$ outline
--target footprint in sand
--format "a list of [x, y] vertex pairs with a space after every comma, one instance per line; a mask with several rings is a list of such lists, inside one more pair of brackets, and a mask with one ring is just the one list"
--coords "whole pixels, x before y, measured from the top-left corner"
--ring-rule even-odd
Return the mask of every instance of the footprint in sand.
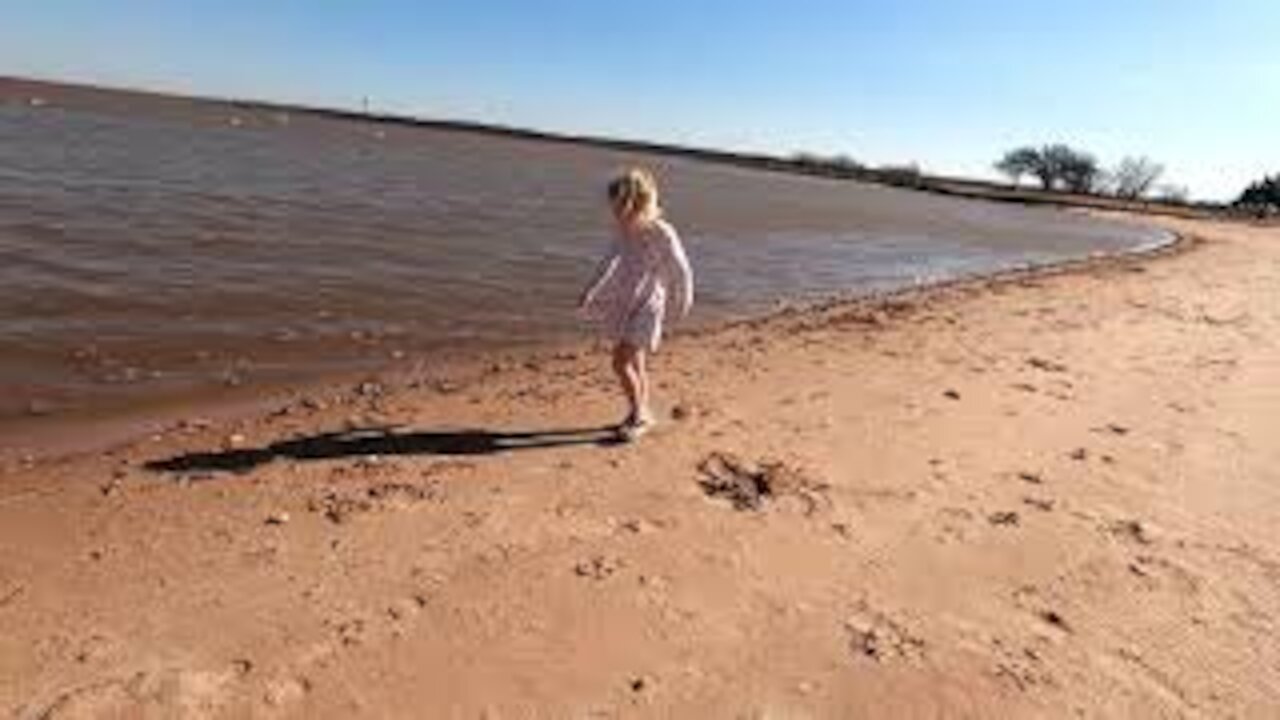
[[855, 659], [868, 659], [880, 663], [898, 660], [917, 661], [925, 656], [926, 645], [924, 640], [912, 633], [904, 623], [873, 607], [865, 601], [860, 601], [845, 621], [844, 628], [848, 638], [848, 649]]
[[967, 542], [974, 518], [974, 513], [966, 508], [958, 507], [944, 507], [938, 513], [938, 524], [939, 530], [935, 538], [943, 544], [960, 543]]
[[626, 564], [622, 559], [597, 555], [583, 561], [578, 562], [574, 567], [574, 574], [579, 577], [599, 582], [608, 579], [623, 569]]
[[1148, 554], [1139, 554], [1128, 565], [1129, 572], [1149, 589], [1168, 588], [1185, 597], [1197, 595], [1201, 591], [1202, 580], [1199, 576], [1181, 565], [1158, 555]]
[[1007, 642], [996, 637], [992, 642], [996, 658], [994, 673], [996, 677], [1008, 681], [1020, 692], [1026, 692], [1037, 686], [1054, 687], [1057, 681], [1045, 666], [1043, 653], [1038, 649], [1024, 646], [1015, 642]]
[[439, 482], [433, 479], [429, 479], [424, 482], [415, 484], [395, 481], [378, 482], [362, 489], [342, 490], [332, 489], [308, 501], [308, 511], [315, 513], [321, 513], [330, 521], [336, 524], [343, 524], [357, 515], [375, 511], [402, 510], [423, 502], [443, 502], [444, 493]]
[[128, 678], [106, 679], [59, 692], [53, 699], [18, 711], [16, 717], [44, 720], [90, 720], [100, 718], [170, 717], [197, 720], [216, 717], [231, 698], [233, 687], [245, 675], [234, 665], [218, 673], [176, 669], [137, 673]]

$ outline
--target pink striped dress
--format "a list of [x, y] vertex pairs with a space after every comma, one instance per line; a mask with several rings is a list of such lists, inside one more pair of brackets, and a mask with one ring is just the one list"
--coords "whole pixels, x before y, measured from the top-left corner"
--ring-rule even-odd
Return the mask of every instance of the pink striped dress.
[[600, 318], [604, 332], [609, 339], [653, 352], [657, 350], [661, 340], [668, 299], [673, 300], [680, 317], [687, 313], [693, 302], [693, 280], [692, 271], [680, 238], [674, 227], [660, 219], [633, 229], [619, 230], [608, 254], [602, 261], [586, 294], [586, 304]]

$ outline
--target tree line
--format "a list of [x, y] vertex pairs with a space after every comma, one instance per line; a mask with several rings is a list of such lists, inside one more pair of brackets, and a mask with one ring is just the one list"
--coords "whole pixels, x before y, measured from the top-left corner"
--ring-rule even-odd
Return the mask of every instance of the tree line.
[[[1094, 155], [1063, 144], [1027, 146], [1010, 150], [993, 166], [1019, 186], [1025, 178], [1034, 178], [1044, 190], [1096, 195], [1107, 195], [1129, 200], [1153, 199], [1170, 203], [1189, 204], [1189, 191], [1185, 186], [1160, 182], [1165, 172], [1164, 166], [1145, 156], [1126, 156], [1111, 168], [1104, 167]], [[806, 152], [800, 152], [776, 162], [812, 174], [863, 180], [920, 189], [939, 189], [939, 179], [926, 176], [916, 164], [869, 167], [846, 155], [824, 156]], [[1254, 182], [1230, 205], [1238, 211], [1262, 217], [1280, 216], [1280, 173]]]
[[[1025, 177], [1035, 178], [1043, 189], [1085, 194], [1110, 195], [1125, 199], [1134, 200], [1150, 197], [1170, 202], [1186, 203], [1189, 192], [1182, 186], [1158, 183], [1165, 170], [1162, 165], [1144, 156], [1123, 158], [1113, 169], [1104, 168], [1094, 155], [1062, 144], [1037, 146], [1025, 146], [1008, 151], [993, 167], [1019, 185]], [[1265, 217], [1280, 215], [1280, 173], [1252, 183], [1232, 204], [1237, 210]]]
[[1154, 195], [1165, 201], [1186, 202], [1188, 193], [1185, 188], [1171, 184], [1157, 185], [1166, 168], [1147, 157], [1124, 157], [1113, 169], [1104, 168], [1094, 155], [1063, 144], [1051, 144], [1038, 147], [1026, 146], [1011, 150], [995, 163], [995, 169], [1007, 176], [1018, 186], [1025, 177], [1034, 177], [1044, 190], [1056, 190], [1084, 194], [1104, 194], [1132, 200]]
[[1238, 209], [1263, 217], [1280, 215], [1280, 172], [1273, 176], [1263, 178], [1247, 187], [1240, 197], [1234, 204]]

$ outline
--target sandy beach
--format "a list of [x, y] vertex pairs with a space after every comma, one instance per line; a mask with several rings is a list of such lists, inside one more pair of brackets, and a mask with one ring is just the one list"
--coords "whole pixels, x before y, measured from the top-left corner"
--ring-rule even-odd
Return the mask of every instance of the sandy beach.
[[489, 365], [464, 376], [389, 376], [274, 400], [265, 411], [240, 417], [190, 415], [105, 452], [4, 459], [0, 477], [0, 712], [16, 718], [422, 718], [1275, 717], [1280, 705], [1280, 322], [1280, 229], [1167, 218], [1148, 219], [1190, 239], [1181, 252], [925, 291], [884, 302], [836, 305], [674, 338], [654, 363], [664, 424], [636, 446], [602, 443], [620, 411], [604, 353], [582, 347]]

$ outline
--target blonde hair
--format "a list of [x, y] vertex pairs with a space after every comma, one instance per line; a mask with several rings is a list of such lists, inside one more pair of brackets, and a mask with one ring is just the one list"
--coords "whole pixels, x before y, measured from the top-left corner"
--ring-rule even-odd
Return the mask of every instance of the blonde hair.
[[661, 216], [658, 186], [653, 174], [646, 169], [635, 167], [627, 170], [608, 184], [608, 196], [610, 201], [622, 216], [629, 219], [656, 220]]

